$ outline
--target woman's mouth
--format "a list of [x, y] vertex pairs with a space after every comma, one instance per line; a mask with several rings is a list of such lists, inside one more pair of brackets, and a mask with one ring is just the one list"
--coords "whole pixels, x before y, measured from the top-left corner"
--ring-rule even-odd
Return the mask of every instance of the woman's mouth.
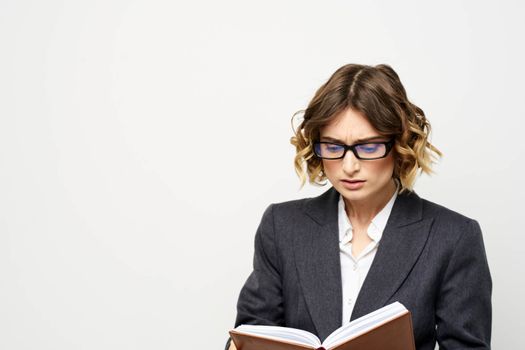
[[359, 189], [363, 187], [366, 181], [364, 180], [341, 180], [342, 183], [344, 187], [350, 190], [355, 190]]

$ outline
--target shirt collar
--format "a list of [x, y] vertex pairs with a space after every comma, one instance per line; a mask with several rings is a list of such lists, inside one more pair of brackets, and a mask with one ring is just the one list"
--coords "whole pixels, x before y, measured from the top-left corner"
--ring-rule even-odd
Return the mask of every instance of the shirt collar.
[[[398, 191], [396, 190], [389, 201], [387, 203], [381, 210], [372, 220], [367, 230], [368, 235], [374, 242], [379, 242], [381, 238], [394, 204], [397, 197]], [[345, 210], [345, 203], [342, 196], [340, 194], [338, 204], [338, 214], [339, 236], [340, 242], [345, 244], [351, 241], [353, 236], [351, 223]]]

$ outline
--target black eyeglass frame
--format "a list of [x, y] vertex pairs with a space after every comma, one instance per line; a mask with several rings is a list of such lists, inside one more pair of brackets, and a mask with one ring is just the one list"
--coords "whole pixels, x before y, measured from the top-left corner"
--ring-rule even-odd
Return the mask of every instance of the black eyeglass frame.
[[[314, 153], [318, 158], [328, 160], [335, 160], [344, 158], [348, 150], [351, 150], [355, 157], [360, 160], [374, 160], [381, 159], [387, 157], [390, 152], [395, 144], [395, 140], [393, 139], [387, 141], [382, 141], [378, 142], [376, 141], [364, 142], [351, 145], [342, 144], [333, 142], [329, 142], [325, 141], [316, 142], [313, 144], [314, 148]], [[382, 157], [368, 158], [363, 158], [358, 155], [356, 148], [362, 145], [366, 145], [369, 144], [381, 144], [385, 145], [385, 153]], [[317, 154], [316, 150], [316, 146], [321, 144], [330, 144], [340, 146], [344, 148], [342, 156], [334, 158], [323, 157]]]

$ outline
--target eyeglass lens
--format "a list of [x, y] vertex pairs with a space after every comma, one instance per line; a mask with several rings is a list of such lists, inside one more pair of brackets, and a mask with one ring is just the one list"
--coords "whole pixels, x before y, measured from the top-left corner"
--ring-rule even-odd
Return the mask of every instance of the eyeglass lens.
[[[386, 153], [386, 145], [383, 143], [368, 143], [356, 145], [354, 148], [359, 158], [365, 159], [383, 157]], [[320, 156], [324, 158], [341, 158], [345, 151], [345, 147], [339, 144], [325, 143], [318, 143], [316, 149], [316, 153]]]

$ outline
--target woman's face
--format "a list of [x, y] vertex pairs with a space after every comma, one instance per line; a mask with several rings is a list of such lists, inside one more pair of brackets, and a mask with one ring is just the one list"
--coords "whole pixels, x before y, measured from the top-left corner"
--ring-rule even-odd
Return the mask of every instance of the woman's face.
[[[348, 150], [343, 159], [330, 160], [322, 159], [324, 172], [329, 181], [344, 198], [351, 202], [371, 201], [371, 203], [382, 199], [387, 195], [391, 195], [395, 185], [392, 177], [394, 169], [394, 157], [392, 151], [384, 158], [373, 160], [361, 160], [356, 158], [352, 151]], [[328, 141], [350, 145], [365, 141], [389, 141], [377, 131], [363, 114], [348, 107], [330, 123], [320, 130], [320, 141]]]

